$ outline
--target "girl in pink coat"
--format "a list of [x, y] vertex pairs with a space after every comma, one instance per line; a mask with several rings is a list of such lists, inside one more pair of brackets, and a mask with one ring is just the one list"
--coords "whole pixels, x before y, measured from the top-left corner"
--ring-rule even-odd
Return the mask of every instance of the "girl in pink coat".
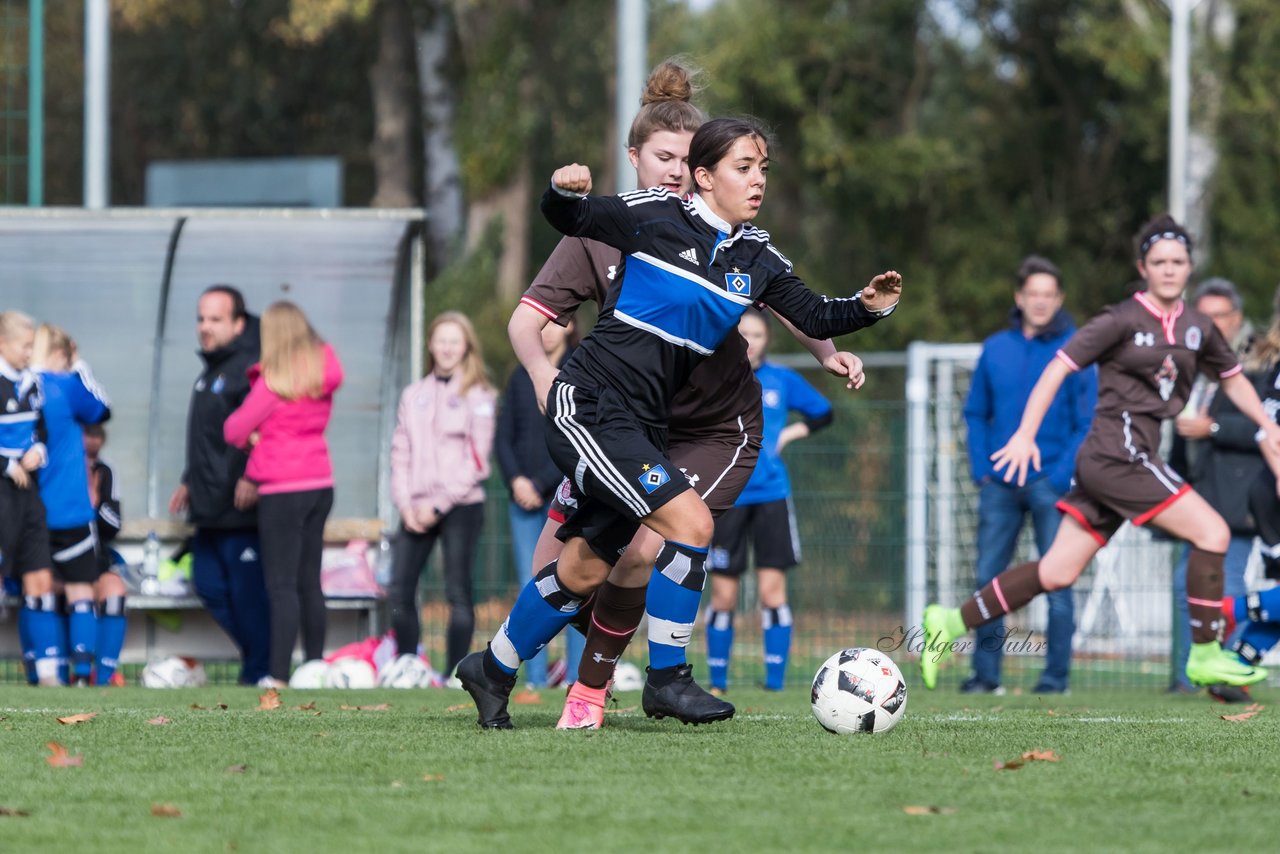
[[318, 336], [299, 307], [283, 300], [270, 305], [261, 317], [262, 361], [249, 369], [251, 388], [243, 404], [223, 423], [226, 442], [251, 451], [244, 477], [258, 485], [258, 515], [261, 557], [271, 611], [270, 674], [259, 683], [264, 687], [283, 687], [287, 682], [300, 626], [306, 660], [322, 659], [326, 626], [326, 606], [320, 583], [324, 526], [333, 504], [333, 474], [325, 433], [331, 415], [333, 395], [342, 382], [343, 369], [333, 349]]
[[488, 382], [477, 336], [469, 319], [459, 312], [445, 312], [435, 318], [428, 329], [427, 375], [402, 391], [391, 451], [392, 498], [403, 520], [393, 550], [392, 579], [388, 589], [391, 623], [396, 635], [399, 655], [416, 655], [421, 632], [416, 597], [419, 577], [438, 538], [442, 542], [445, 588], [449, 609], [445, 674], [451, 674], [459, 661], [468, 653], [474, 627], [472, 565], [484, 514], [484, 482], [488, 476], [495, 426], [495, 393]]

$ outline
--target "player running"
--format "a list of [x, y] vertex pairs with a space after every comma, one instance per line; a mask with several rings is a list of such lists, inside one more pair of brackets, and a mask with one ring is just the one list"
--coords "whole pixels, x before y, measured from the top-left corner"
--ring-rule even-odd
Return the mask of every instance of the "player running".
[[750, 225], [763, 201], [768, 163], [768, 138], [750, 119], [716, 119], [701, 126], [690, 144], [689, 168], [697, 188], [688, 202], [661, 186], [618, 197], [588, 196], [592, 180], [588, 167], [575, 164], [557, 170], [541, 204], [545, 215], [562, 233], [605, 241], [626, 254], [598, 324], [553, 383], [547, 401], [550, 451], [584, 496], [559, 532], [565, 550], [525, 588], [486, 652], [469, 655], [458, 668], [461, 681], [476, 701], [482, 727], [510, 728], [506, 704], [518, 667], [567, 624], [604, 580], [642, 522], [664, 538], [647, 593], [651, 658], [644, 705], [650, 717], [671, 716], [706, 692], [694, 684], [684, 657], [705, 579], [704, 563], [712, 532], [712, 513], [666, 454], [671, 402], [695, 368], [721, 344], [748, 305], [764, 302], [815, 339], [848, 333], [872, 324], [895, 307], [902, 282], [896, 271], [883, 274], [853, 298], [829, 299], [810, 292], [762, 231]]
[[1241, 412], [1260, 426], [1259, 440], [1268, 459], [1280, 452], [1280, 427], [1268, 417], [1236, 357], [1211, 320], [1180, 299], [1192, 270], [1192, 237], [1170, 217], [1162, 216], [1145, 225], [1137, 237], [1137, 270], [1147, 286], [1130, 300], [1108, 307], [1079, 330], [1049, 364], [1031, 393], [1019, 427], [1007, 444], [990, 456], [1007, 481], [1024, 482], [1029, 464], [1039, 468], [1039, 451], [1033, 439], [1057, 390], [1067, 375], [1097, 362], [1099, 373], [1098, 403], [1092, 426], [1078, 453], [1073, 488], [1057, 505], [1066, 515], [1051, 547], [1040, 559], [1005, 570], [957, 609], [930, 604], [923, 614], [922, 678], [926, 687], [935, 687], [939, 663], [950, 650], [952, 642], [974, 628], [1024, 606], [1040, 593], [1070, 586], [1126, 519], [1137, 525], [1151, 523], [1191, 544], [1186, 584], [1193, 640], [1186, 670], [1192, 683], [1246, 685], [1265, 679], [1265, 669], [1244, 664], [1221, 649], [1217, 635], [1222, 625], [1223, 561], [1231, 532], [1219, 514], [1159, 458], [1160, 422], [1181, 413], [1197, 371], [1220, 379], [1222, 390]]

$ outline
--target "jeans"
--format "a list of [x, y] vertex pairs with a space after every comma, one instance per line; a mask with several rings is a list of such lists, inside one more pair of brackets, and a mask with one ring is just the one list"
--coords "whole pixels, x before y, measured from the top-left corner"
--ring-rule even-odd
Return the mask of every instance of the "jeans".
[[[546, 523], [548, 506], [544, 504], [534, 510], [524, 510], [512, 500], [509, 504], [509, 518], [515, 574], [518, 586], [523, 586], [530, 574], [540, 568], [532, 567], [533, 557], [538, 539]], [[525, 664], [525, 674], [528, 684], [535, 688], [544, 688], [547, 684], [547, 652], [545, 648]]]
[[[1181, 556], [1174, 572], [1173, 594], [1175, 611], [1174, 620], [1174, 657], [1172, 669], [1172, 684], [1192, 688], [1185, 671], [1191, 640], [1190, 620], [1187, 599], [1187, 564], [1191, 548], [1190, 544], [1184, 544]], [[1252, 550], [1254, 537], [1240, 536], [1233, 533], [1224, 560], [1223, 595], [1229, 597], [1244, 596], [1247, 592], [1245, 584], [1245, 573]], [[1223, 638], [1223, 647], [1227, 649], [1232, 638]]]
[[252, 530], [224, 530], [201, 528], [196, 531], [191, 541], [193, 587], [210, 614], [239, 648], [241, 656], [240, 683], [253, 685], [269, 673], [270, 611], [260, 554], [259, 532]]
[[259, 532], [263, 568], [271, 610], [270, 674], [281, 682], [289, 679], [293, 654], [300, 632], [306, 662], [323, 658], [327, 623], [326, 603], [321, 584], [324, 526], [333, 506], [334, 490], [329, 487], [315, 490], [261, 494], [258, 503]]
[[[1040, 556], [1047, 552], [1057, 532], [1062, 515], [1055, 505], [1061, 496], [1044, 477], [1020, 487], [995, 480], [984, 482], [980, 487], [978, 532], [977, 586], [981, 588], [1009, 566], [1026, 516], [1030, 515]], [[1046, 663], [1037, 686], [1059, 690], [1068, 687], [1073, 635], [1075, 630], [1073, 590], [1069, 587], [1046, 594], [1049, 608]], [[972, 660], [974, 676], [992, 687], [1001, 685], [1001, 668], [1005, 642], [1004, 619], [1000, 618], [975, 630], [975, 645]]]

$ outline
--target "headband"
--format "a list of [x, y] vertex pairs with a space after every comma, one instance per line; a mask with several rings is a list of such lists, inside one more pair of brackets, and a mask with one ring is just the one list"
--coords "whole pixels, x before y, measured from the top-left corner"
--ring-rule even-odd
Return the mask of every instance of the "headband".
[[1141, 257], [1145, 257], [1148, 252], [1153, 245], [1160, 240], [1171, 239], [1176, 240], [1181, 243], [1190, 251], [1191, 247], [1190, 238], [1183, 232], [1165, 231], [1148, 236], [1141, 244], [1139, 253]]

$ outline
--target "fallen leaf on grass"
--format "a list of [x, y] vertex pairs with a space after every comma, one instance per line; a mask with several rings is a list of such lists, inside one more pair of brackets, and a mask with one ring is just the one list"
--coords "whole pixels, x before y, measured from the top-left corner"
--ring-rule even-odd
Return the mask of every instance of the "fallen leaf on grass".
[[164, 716], [159, 716], [145, 721], [149, 725], [158, 726], [170, 724], [172, 721]]
[[1259, 714], [1264, 708], [1261, 704], [1255, 703], [1247, 707], [1243, 712], [1233, 715], [1221, 715], [1221, 718], [1226, 721], [1239, 722], [1247, 720]]
[[390, 785], [391, 788], [397, 788], [395, 789], [403, 788], [403, 783], [399, 781], [392, 781]]
[[1053, 709], [1049, 709], [1048, 711], [1047, 709], [1047, 715], [1052, 716], [1058, 716], [1058, 712], [1057, 711]]
[[299, 711], [314, 711], [318, 709], [314, 701], [307, 703], [298, 706], [294, 708]]
[[276, 688], [268, 688], [266, 692], [259, 696], [259, 704], [256, 710], [274, 710], [279, 709], [284, 705]]
[[993, 770], [1016, 770], [1020, 768], [1025, 764], [1025, 760], [1017, 759], [1011, 760], [1007, 762], [996, 758], [993, 762]]
[[77, 724], [89, 721], [96, 717], [98, 713], [83, 713], [57, 718], [58, 723], [64, 725], [70, 725]]
[[369, 711], [387, 711], [390, 704], [386, 703], [372, 705], [340, 705], [340, 710]]
[[177, 806], [168, 803], [162, 804], [151, 804], [150, 812], [153, 816], [174, 818], [183, 816], [183, 814]]
[[515, 695], [514, 702], [518, 705], [538, 705], [542, 704], [542, 699], [540, 695], [534, 691], [526, 689]]
[[83, 765], [83, 756], [80, 754], [70, 755], [64, 746], [56, 742], [49, 742], [46, 747], [51, 751], [51, 755], [45, 759], [52, 767], [79, 767]]
[[422, 780], [428, 782], [436, 782], [443, 781], [445, 778], [443, 774], [424, 774]]
[[607, 709], [603, 712], [606, 714], [623, 714], [633, 712], [637, 710], [637, 706], [630, 706], [621, 708]]
[[908, 805], [902, 808], [903, 812], [909, 815], [950, 815], [957, 813], [957, 808], [951, 807]]
[[29, 816], [29, 812], [5, 806], [0, 806], [0, 817], [25, 817]]
[[1024, 752], [1017, 758], [1006, 762], [999, 759], [993, 760], [993, 770], [1017, 770], [1029, 762], [1036, 761], [1059, 762], [1060, 758], [1051, 750], [1034, 750]]
[[[209, 710], [209, 708], [198, 704], [191, 704], [190, 708], [194, 710]], [[214, 708], [221, 710], [227, 710], [228, 706], [224, 703], [218, 703]]]
[[474, 709], [474, 704], [470, 703], [466, 703], [462, 704], [457, 704], [449, 706], [444, 710], [447, 712], [456, 712], [470, 709]]
[[230, 766], [225, 769], [225, 773], [236, 774], [245, 774], [248, 768], [247, 764], [239, 764]]

